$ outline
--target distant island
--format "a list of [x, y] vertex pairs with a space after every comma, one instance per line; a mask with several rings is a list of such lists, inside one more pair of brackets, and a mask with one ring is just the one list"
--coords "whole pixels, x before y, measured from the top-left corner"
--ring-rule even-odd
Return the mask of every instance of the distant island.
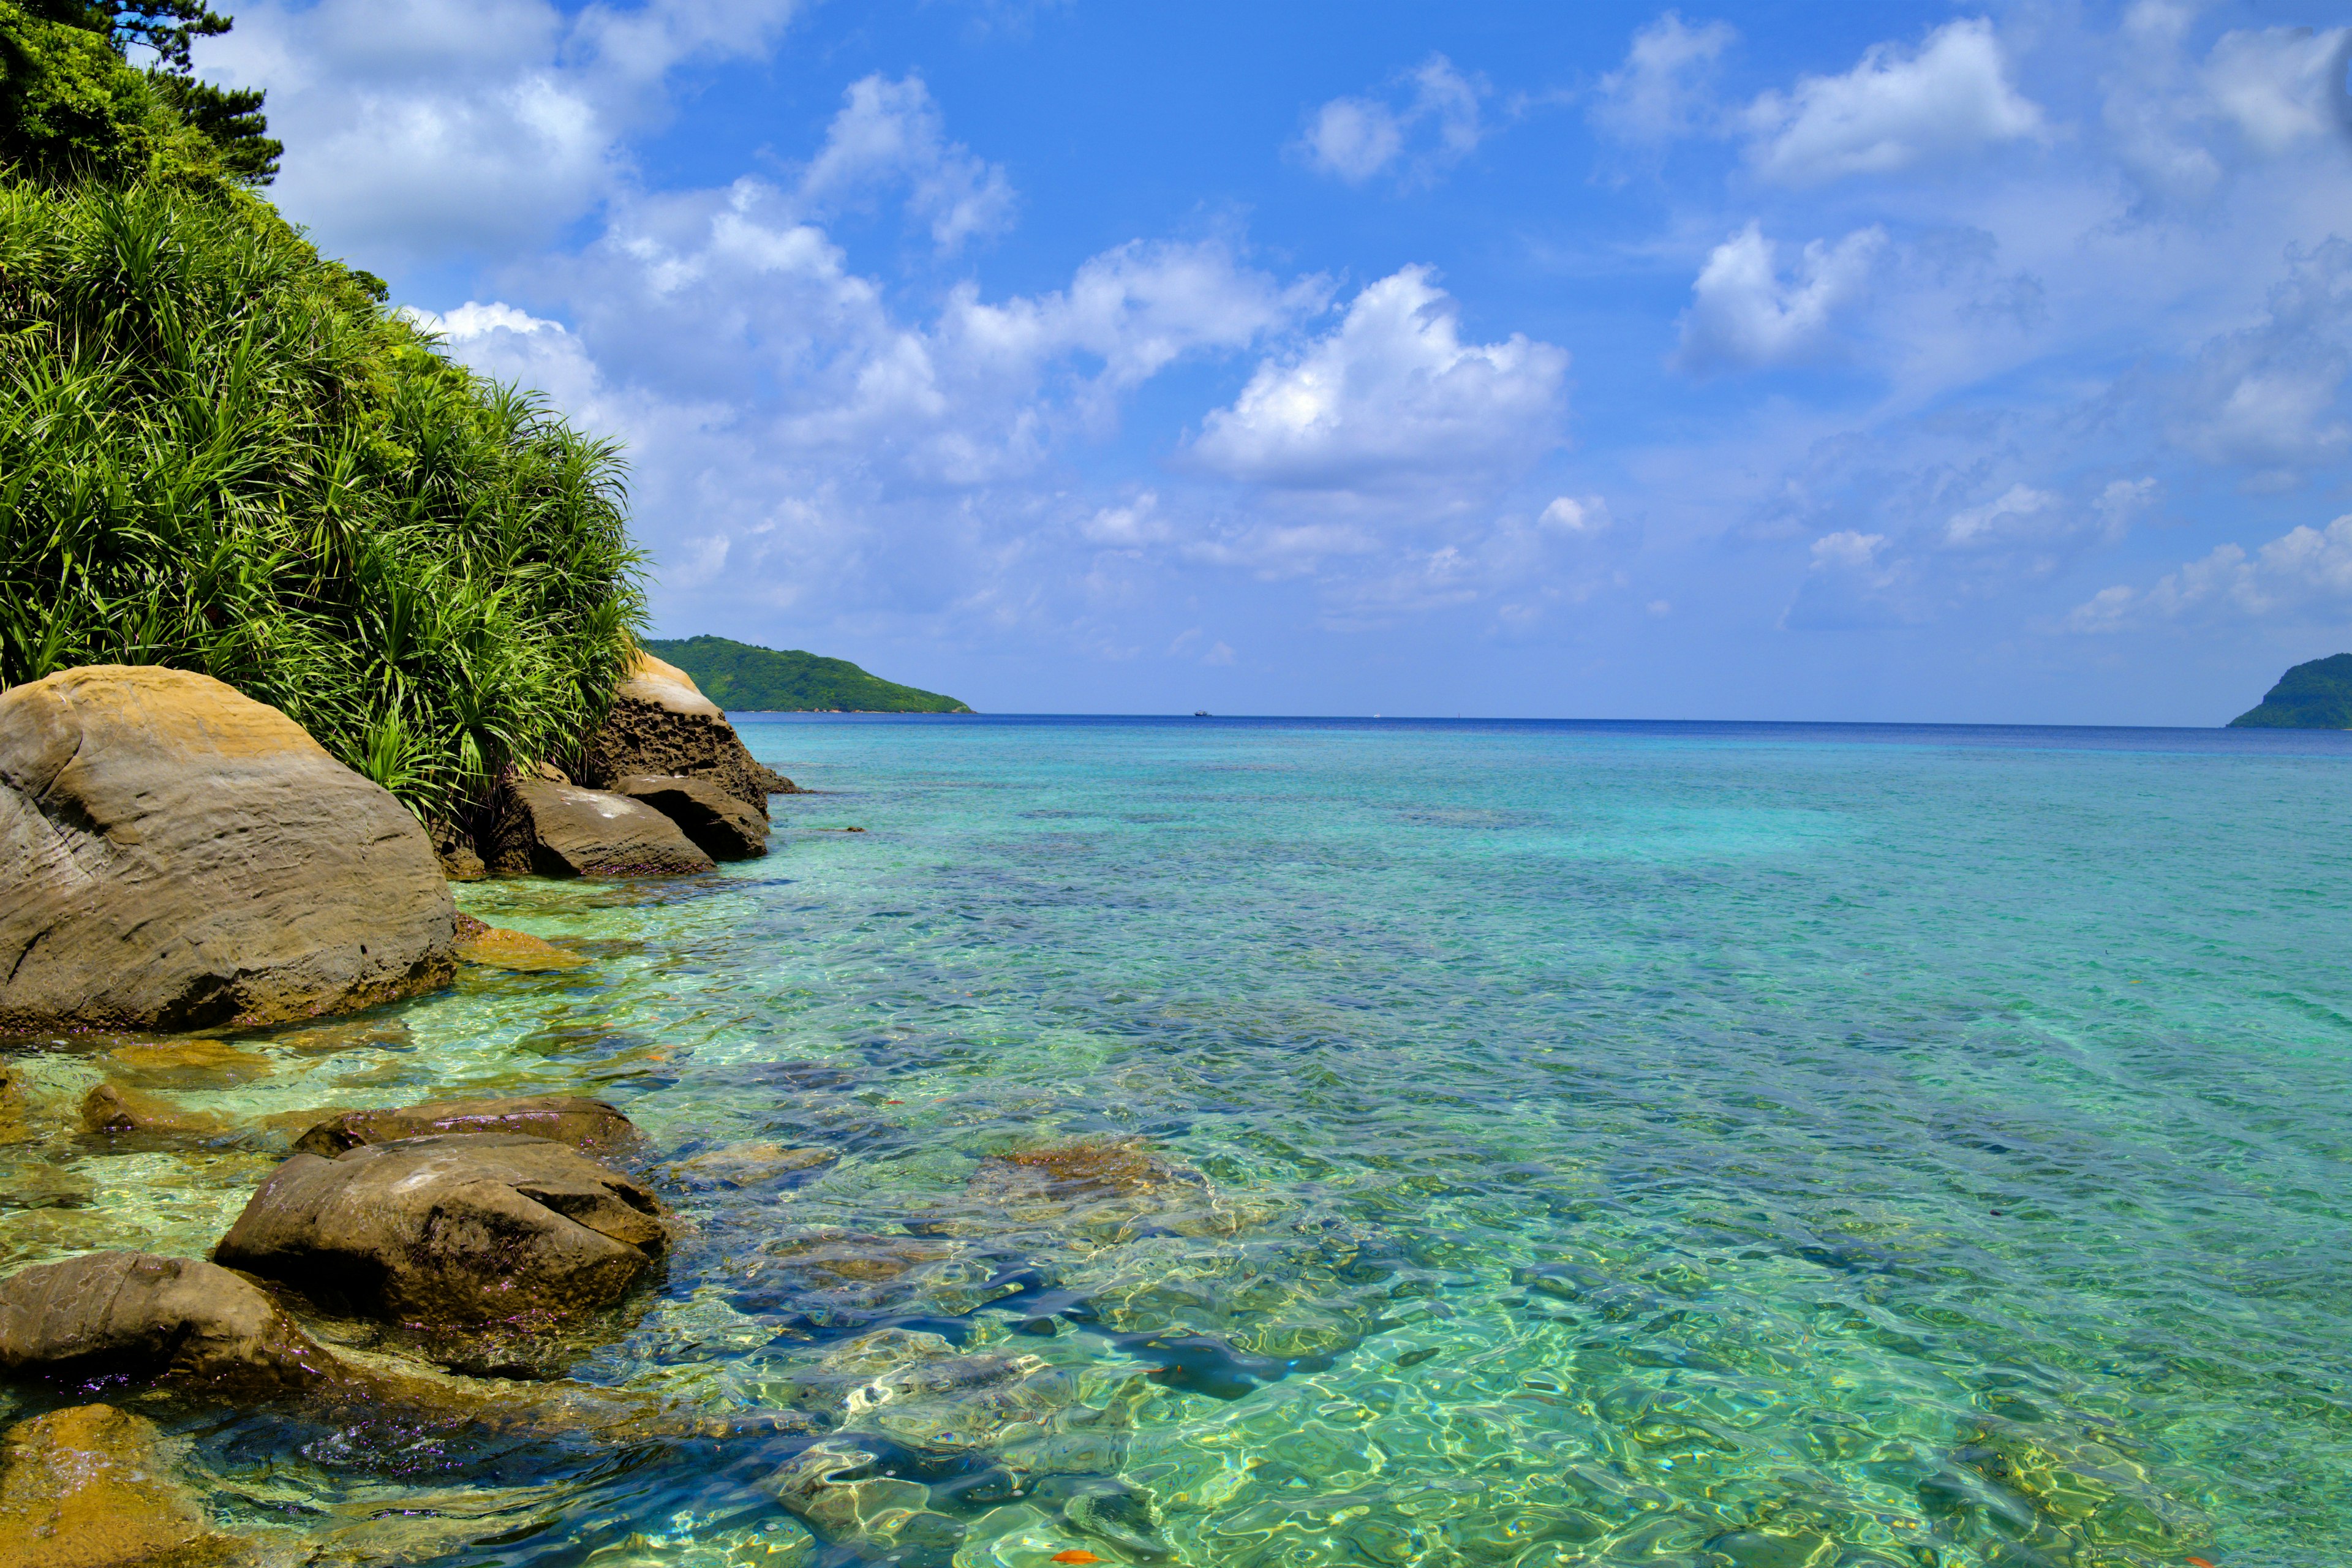
[[829, 711], [971, 713], [970, 706], [953, 698], [881, 679], [849, 661], [793, 650], [774, 650], [705, 634], [684, 639], [639, 639], [645, 650], [688, 673], [705, 695], [723, 709], [740, 711]]
[[2352, 730], [2352, 653], [2344, 653], [2297, 665], [2287, 670], [2257, 707], [2231, 721], [2230, 727]]

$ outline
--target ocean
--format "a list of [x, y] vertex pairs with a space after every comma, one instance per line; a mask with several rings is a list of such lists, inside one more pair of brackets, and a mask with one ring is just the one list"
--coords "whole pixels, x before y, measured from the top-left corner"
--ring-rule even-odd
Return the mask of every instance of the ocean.
[[[798, 1568], [803, 1564], [1686, 1564], [1693, 1568], [2316, 1567], [2352, 1560], [2352, 736], [2267, 731], [1280, 720], [745, 718], [751, 751], [817, 793], [775, 800], [775, 852], [681, 883], [495, 881], [459, 889], [461, 908], [586, 956], [568, 973], [466, 973], [455, 991], [360, 1019], [234, 1040], [267, 1069], [181, 1085], [182, 1102], [236, 1121], [436, 1095], [572, 1091], [608, 1097], [646, 1130], [679, 1238], [663, 1280], [575, 1375], [716, 1415], [793, 1407], [818, 1436], [597, 1437], [491, 1433], [397, 1413], [338, 1426], [296, 1411], [166, 1413], [224, 1529], [434, 1563]], [[8, 1266], [106, 1245], [201, 1255], [276, 1156], [227, 1146], [81, 1158], [89, 1201], [0, 1213]]]

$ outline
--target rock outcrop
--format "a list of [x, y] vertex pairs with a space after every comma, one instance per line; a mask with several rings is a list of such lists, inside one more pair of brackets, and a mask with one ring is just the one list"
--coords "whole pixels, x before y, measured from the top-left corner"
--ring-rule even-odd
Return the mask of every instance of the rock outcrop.
[[704, 697], [686, 673], [639, 650], [618, 689], [608, 717], [587, 748], [576, 776], [599, 787], [613, 788], [623, 779], [638, 776], [684, 775], [709, 778], [729, 795], [764, 816], [769, 795], [797, 792], [792, 782], [751, 758], [721, 710]]
[[494, 927], [460, 912], [457, 954], [461, 962], [479, 966], [520, 972], [547, 972], [577, 969], [588, 963], [583, 956], [524, 932]]
[[586, 1097], [535, 1096], [434, 1101], [401, 1108], [342, 1112], [312, 1127], [296, 1142], [295, 1151], [334, 1160], [352, 1148], [414, 1138], [462, 1133], [497, 1133], [543, 1139], [593, 1153], [625, 1153], [639, 1147], [643, 1137], [633, 1123], [609, 1102]]
[[89, 1027], [163, 1030], [273, 1024], [388, 1002], [446, 984], [452, 976], [456, 911], [427, 833], [389, 793], [336, 762], [289, 718], [204, 675], [152, 667], [90, 666], [0, 692], [0, 1031]]
[[615, 782], [613, 791], [657, 810], [672, 820], [693, 843], [716, 860], [748, 859], [763, 856], [768, 850], [769, 822], [764, 811], [747, 804], [710, 775], [689, 774], [675, 776], [634, 775]]
[[297, 1152], [264, 1182], [214, 1255], [222, 1264], [288, 1284], [328, 1308], [411, 1324], [467, 1324], [554, 1318], [612, 1305], [623, 1298], [667, 1247], [656, 1200], [645, 1187], [558, 1143], [534, 1137], [479, 1133], [421, 1137], [353, 1148], [334, 1159]]
[[161, 1430], [143, 1418], [104, 1404], [68, 1407], [16, 1424], [0, 1436], [0, 1564], [26, 1568], [191, 1568], [240, 1559], [243, 1543], [215, 1533], [192, 1491], [171, 1477], [171, 1458]]
[[512, 779], [504, 787], [485, 849], [489, 869], [501, 874], [535, 874], [551, 877], [679, 875], [709, 871], [715, 863], [667, 815], [620, 795], [534, 777]]
[[120, 1377], [140, 1384], [159, 1380], [246, 1396], [304, 1393], [337, 1373], [337, 1363], [254, 1285], [211, 1262], [110, 1250], [24, 1269], [0, 1281], [0, 1374], [79, 1382]]

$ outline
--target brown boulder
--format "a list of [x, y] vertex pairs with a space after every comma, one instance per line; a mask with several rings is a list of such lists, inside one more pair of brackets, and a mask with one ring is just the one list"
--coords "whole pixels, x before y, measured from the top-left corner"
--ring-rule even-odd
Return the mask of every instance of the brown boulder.
[[325, 1305], [391, 1321], [430, 1325], [531, 1320], [610, 1306], [622, 1299], [667, 1246], [656, 1200], [644, 1186], [549, 1140], [498, 1133], [422, 1137], [354, 1148], [332, 1160], [297, 1152], [265, 1181], [215, 1253], [222, 1264], [289, 1284]]
[[73, 669], [0, 694], [0, 1030], [112, 1027], [148, 1030], [272, 1024], [375, 1005], [446, 984], [452, 974], [455, 910], [425, 829], [386, 791], [339, 763], [288, 717], [205, 676], [153, 667], [98, 666]]
[[159, 1379], [247, 1394], [290, 1393], [308, 1389], [338, 1373], [338, 1363], [251, 1283], [211, 1262], [110, 1250], [24, 1269], [0, 1281], [0, 1374], [79, 1380], [121, 1376], [141, 1383]]
[[467, 964], [528, 973], [567, 970], [580, 968], [588, 962], [580, 955], [523, 932], [494, 927], [460, 912], [456, 956]]
[[765, 816], [769, 795], [798, 793], [792, 782], [752, 759], [722, 710], [701, 694], [687, 673], [639, 650], [616, 692], [606, 720], [587, 746], [576, 775], [585, 782], [609, 789], [630, 776], [706, 776], [736, 800]]
[[615, 782], [612, 791], [656, 809], [675, 822], [689, 839], [717, 861], [760, 858], [768, 851], [769, 822], [764, 813], [744, 803], [710, 775], [691, 774], [665, 777], [634, 775]]
[[550, 877], [670, 875], [710, 871], [714, 862], [661, 812], [615, 794], [533, 778], [512, 778], [502, 789], [487, 855], [489, 868], [501, 874], [534, 873]]
[[203, 1140], [220, 1136], [229, 1130], [217, 1118], [205, 1113], [184, 1110], [157, 1097], [103, 1082], [90, 1089], [79, 1106], [83, 1131], [117, 1138], [125, 1136], [168, 1141]]
[[109, 1405], [90, 1405], [63, 1409], [16, 1424], [0, 1436], [0, 1562], [9, 1568], [184, 1568], [228, 1561], [243, 1554], [241, 1543], [213, 1532], [192, 1491], [170, 1478], [171, 1460], [162, 1433], [152, 1422]]
[[310, 1128], [294, 1144], [296, 1151], [332, 1159], [355, 1147], [443, 1134], [496, 1133], [539, 1138], [593, 1152], [625, 1152], [638, 1146], [643, 1138], [634, 1124], [609, 1102], [583, 1097], [537, 1096], [434, 1101], [403, 1108], [342, 1112]]

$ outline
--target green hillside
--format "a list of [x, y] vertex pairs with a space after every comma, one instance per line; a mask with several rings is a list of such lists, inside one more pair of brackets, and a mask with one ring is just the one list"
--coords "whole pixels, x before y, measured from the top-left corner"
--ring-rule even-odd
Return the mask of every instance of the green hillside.
[[645, 650], [687, 672], [710, 700], [727, 710], [755, 711], [848, 711], [967, 713], [973, 710], [956, 699], [880, 679], [848, 661], [794, 650], [778, 651], [707, 635], [685, 639], [640, 639]]
[[2321, 729], [2352, 729], [2352, 652], [2306, 662], [2289, 668], [2257, 707], [2231, 721], [2231, 727]]

